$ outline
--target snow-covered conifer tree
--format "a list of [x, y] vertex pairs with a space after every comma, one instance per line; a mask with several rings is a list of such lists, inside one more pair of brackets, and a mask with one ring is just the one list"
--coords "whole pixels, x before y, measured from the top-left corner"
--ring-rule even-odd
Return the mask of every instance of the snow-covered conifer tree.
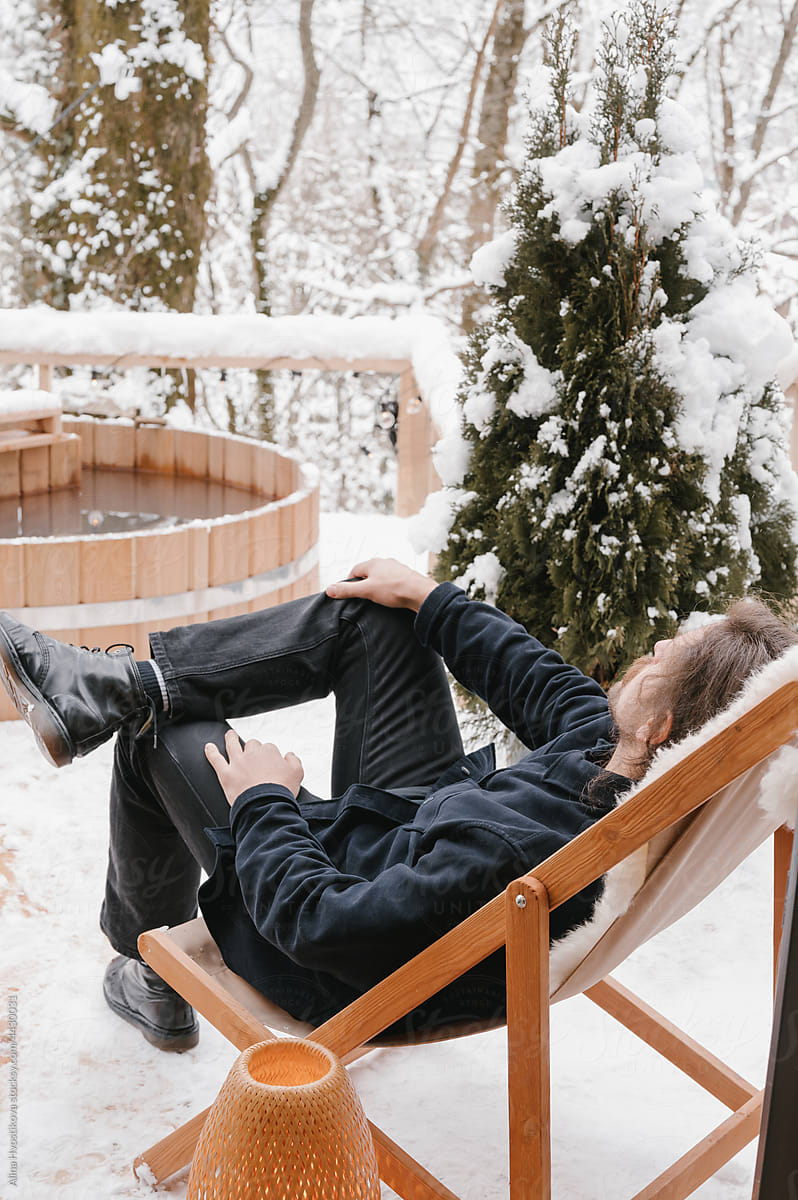
[[568, 102], [574, 31], [561, 17], [549, 32], [550, 103], [533, 117], [527, 161], [510, 209], [511, 231], [474, 256], [476, 279], [491, 285], [495, 305], [490, 320], [471, 337], [461, 398], [465, 447], [438, 459], [448, 489], [432, 503], [449, 505], [452, 518], [438, 568], [473, 594], [496, 602], [564, 656], [604, 682], [695, 608], [712, 609], [752, 587], [787, 598], [795, 592], [798, 486], [784, 445], [789, 419], [773, 374], [792, 344], [788, 327], [756, 293], [755, 255], [714, 211], [691, 146], [690, 115], [665, 95], [674, 66], [673, 24], [656, 0], [637, 0], [605, 26], [591, 106], [577, 114]]

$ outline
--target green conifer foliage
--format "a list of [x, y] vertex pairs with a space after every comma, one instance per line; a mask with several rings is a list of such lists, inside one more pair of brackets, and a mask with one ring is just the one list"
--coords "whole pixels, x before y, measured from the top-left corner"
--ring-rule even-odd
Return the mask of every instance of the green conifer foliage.
[[729, 322], [756, 323], [780, 347], [780, 320], [756, 296], [752, 257], [700, 195], [698, 167], [684, 140], [689, 119], [664, 93], [674, 62], [672, 22], [655, 0], [639, 0], [605, 27], [591, 112], [576, 115], [567, 102], [575, 33], [561, 17], [549, 32], [550, 102], [532, 121], [528, 160], [509, 210], [515, 248], [493, 281], [494, 313], [470, 339], [461, 402], [470, 456], [446, 545], [439, 558], [439, 577], [459, 579], [475, 597], [490, 598], [579, 667], [605, 682], [696, 608], [713, 609], [751, 587], [789, 598], [796, 587], [795, 541], [798, 488], [785, 448], [785, 400], [753, 355], [723, 340]]

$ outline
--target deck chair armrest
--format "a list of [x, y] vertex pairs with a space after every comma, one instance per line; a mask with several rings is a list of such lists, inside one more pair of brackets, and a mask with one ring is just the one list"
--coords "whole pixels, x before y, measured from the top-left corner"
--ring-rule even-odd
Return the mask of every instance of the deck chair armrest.
[[270, 1040], [275, 1036], [211, 975], [194, 961], [166, 932], [154, 928], [139, 935], [138, 948], [143, 959], [171, 986], [202, 1012], [213, 1025], [240, 1051], [256, 1042]]
[[[663, 831], [707, 801], [714, 794], [790, 739], [798, 727], [798, 684], [790, 682], [690, 754], [523, 877], [541, 883], [548, 894], [550, 911], [562, 904]], [[503, 945], [506, 937], [503, 892], [314, 1031], [314, 1037], [340, 1056], [372, 1038]]]
[[377, 984], [314, 1031], [312, 1037], [340, 1056], [355, 1046], [368, 1041], [503, 945], [505, 939], [504, 896], [500, 894], [480, 909]]
[[551, 910], [557, 908], [666, 829], [701, 806], [719, 791], [788, 741], [798, 729], [798, 683], [789, 683], [765, 699], [738, 720], [701, 745], [667, 771], [535, 868], [531, 874], [547, 888]]

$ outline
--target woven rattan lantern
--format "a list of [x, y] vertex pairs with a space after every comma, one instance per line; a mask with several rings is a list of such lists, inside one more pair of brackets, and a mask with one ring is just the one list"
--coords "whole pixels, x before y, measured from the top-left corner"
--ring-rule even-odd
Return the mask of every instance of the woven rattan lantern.
[[379, 1200], [380, 1190], [376, 1159], [369, 1128], [359, 1098], [341, 1062], [328, 1049], [307, 1040], [279, 1040], [252, 1045], [239, 1056], [211, 1108], [198, 1143], [188, 1181], [187, 1200], [254, 1200], [261, 1197], [279, 1200]]

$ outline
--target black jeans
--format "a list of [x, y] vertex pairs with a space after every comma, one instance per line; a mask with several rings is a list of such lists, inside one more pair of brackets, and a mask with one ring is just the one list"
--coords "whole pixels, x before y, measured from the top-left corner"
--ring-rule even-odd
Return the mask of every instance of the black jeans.
[[[421, 646], [413, 631], [413, 614], [360, 600], [333, 600], [322, 594], [240, 616], [150, 635], [151, 650], [165, 677], [172, 715], [160, 724], [156, 747], [148, 734], [136, 740], [124, 729], [118, 734], [111, 787], [109, 865], [100, 924], [117, 952], [136, 958], [138, 934], [146, 929], [177, 924], [196, 916], [200, 869], [211, 872], [215, 852], [203, 830], [229, 824], [229, 805], [202, 748], [210, 740], [222, 748], [228, 719], [266, 712], [335, 693], [336, 711], [332, 765], [332, 793], [337, 797], [355, 782], [403, 792], [430, 787], [463, 750], [446, 675], [439, 655]], [[290, 749], [302, 754], [300, 728]], [[307, 802], [316, 798], [303, 788], [298, 799]]]

